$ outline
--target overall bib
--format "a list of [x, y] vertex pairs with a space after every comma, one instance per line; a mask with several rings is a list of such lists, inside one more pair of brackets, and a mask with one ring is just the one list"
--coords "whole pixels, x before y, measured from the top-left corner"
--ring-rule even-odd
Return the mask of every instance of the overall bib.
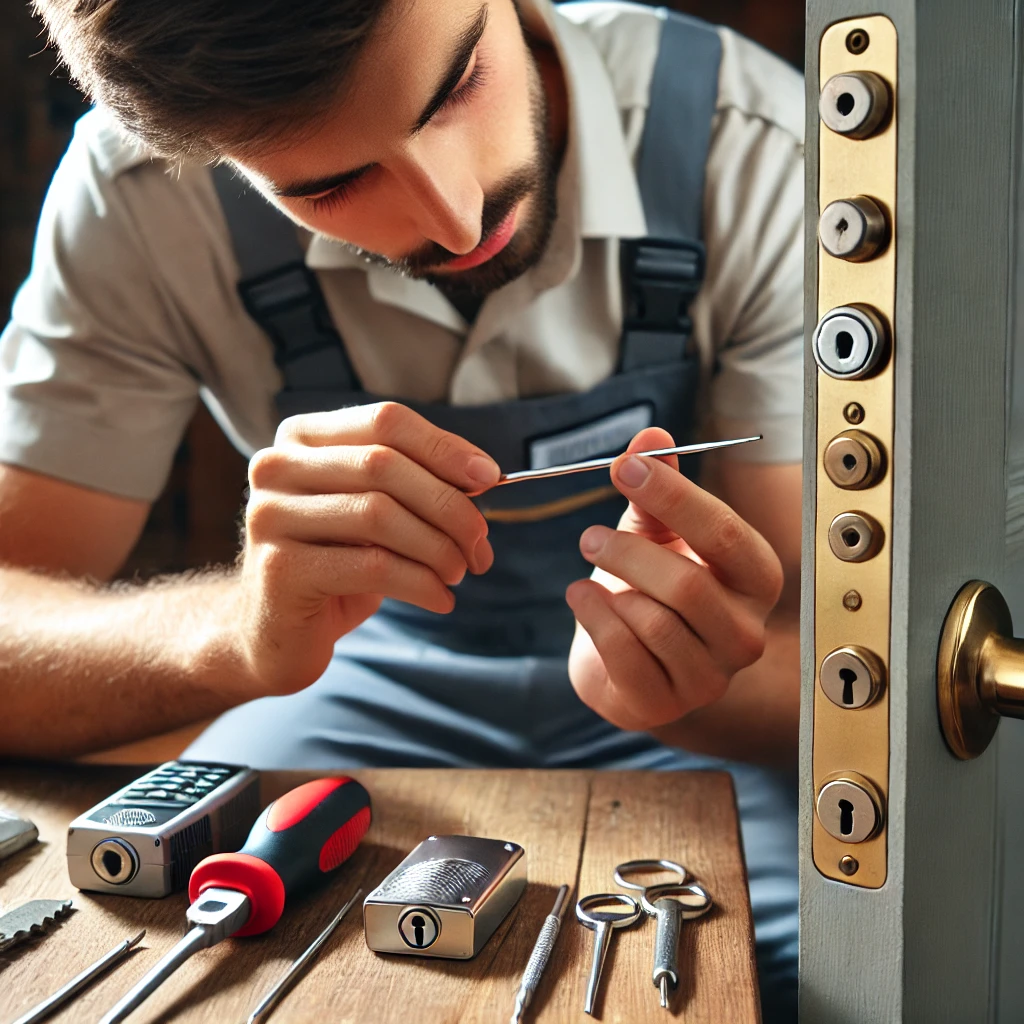
[[[592, 572], [578, 548], [580, 533], [596, 522], [614, 528], [627, 504], [604, 475], [593, 473], [522, 483], [475, 498], [488, 520], [495, 561], [487, 575], [466, 577], [455, 589], [456, 607], [446, 616], [387, 599], [376, 614], [338, 642], [332, 664], [318, 683], [295, 695], [257, 700], [224, 714], [185, 753], [270, 768], [341, 769], [378, 766], [669, 769], [722, 767], [735, 778], [748, 867], [766, 1020], [795, 1020], [797, 902], [795, 796], [793, 781], [757, 767], [733, 764], [663, 746], [648, 734], [623, 732], [589, 710], [574, 694], [566, 669], [575, 620], [563, 597], [568, 584]], [[650, 238], [621, 241], [625, 317], [618, 373], [585, 393], [543, 396], [478, 407], [402, 402], [434, 423], [479, 445], [508, 473], [619, 452], [643, 425], [662, 425], [682, 444], [692, 433], [699, 367], [691, 348], [688, 308], [704, 277], [701, 214], [705, 160], [716, 98], [720, 42], [716, 32], [699, 22], [671, 15], [665, 17], [637, 174]], [[240, 291], [249, 311], [271, 337], [286, 384], [276, 399], [281, 416], [382, 401], [383, 397], [362, 390], [289, 221], [220, 168], [214, 176], [241, 268]]]

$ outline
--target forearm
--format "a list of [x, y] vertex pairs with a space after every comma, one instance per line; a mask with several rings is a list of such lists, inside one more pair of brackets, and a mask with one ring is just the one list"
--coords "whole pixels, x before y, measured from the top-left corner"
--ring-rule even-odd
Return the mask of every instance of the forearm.
[[799, 617], [792, 612], [776, 612], [767, 623], [765, 653], [757, 662], [734, 675], [724, 696], [714, 703], [692, 712], [679, 721], [652, 731], [662, 742], [696, 752], [739, 761], [759, 763], [782, 768], [794, 768], [797, 760], [800, 692], [800, 656]]
[[57, 579], [12, 568], [0, 569], [0, 756], [66, 757], [158, 733], [216, 714], [255, 695], [230, 627], [237, 588], [235, 577], [226, 571], [138, 586], [97, 587], [73, 580]]

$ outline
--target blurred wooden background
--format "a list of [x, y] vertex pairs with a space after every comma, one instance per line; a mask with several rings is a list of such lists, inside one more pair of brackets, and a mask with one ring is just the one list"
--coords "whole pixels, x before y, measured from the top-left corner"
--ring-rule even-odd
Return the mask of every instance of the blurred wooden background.
[[[87, 108], [47, 48], [39, 23], [20, 0], [9, 0], [0, 5], [0, 310], [6, 321], [13, 295], [29, 269], [36, 218], [50, 177], [68, 141], [74, 122]], [[153, 509], [145, 532], [124, 570], [127, 576], [145, 576], [233, 560], [237, 544], [237, 523], [246, 468], [244, 459], [232, 447], [202, 406], [191, 424], [179, 450], [168, 485]], [[803, 0], [675, 0], [667, 5], [733, 27], [800, 67], [803, 59]]]

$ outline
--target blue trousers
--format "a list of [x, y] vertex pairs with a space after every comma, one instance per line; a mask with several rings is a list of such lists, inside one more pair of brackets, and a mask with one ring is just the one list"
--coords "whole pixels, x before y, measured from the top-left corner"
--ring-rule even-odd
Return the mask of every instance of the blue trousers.
[[293, 768], [333, 770], [373, 767], [514, 767], [636, 770], [725, 769], [732, 774], [736, 788], [755, 927], [756, 950], [765, 1024], [790, 1024], [796, 1020], [798, 898], [797, 865], [797, 800], [795, 779], [754, 766], [727, 762], [664, 746], [647, 734], [622, 732], [581, 704], [569, 683], [564, 657], [486, 657], [453, 652], [425, 638], [412, 638], [384, 617], [374, 617], [339, 642], [330, 668], [316, 684], [291, 696], [259, 699], [227, 712], [199, 737], [183, 756], [247, 764], [264, 770]]

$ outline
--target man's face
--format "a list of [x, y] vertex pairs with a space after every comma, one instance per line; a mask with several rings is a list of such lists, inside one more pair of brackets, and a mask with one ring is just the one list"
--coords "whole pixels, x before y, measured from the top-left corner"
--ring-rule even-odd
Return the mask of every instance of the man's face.
[[518, 276], [540, 259], [553, 223], [556, 163], [548, 130], [547, 103], [537, 64], [524, 39], [512, 0], [392, 0], [354, 67], [349, 84], [323, 118], [291, 142], [235, 161], [295, 220], [409, 276], [431, 280], [452, 289], [483, 295]]

